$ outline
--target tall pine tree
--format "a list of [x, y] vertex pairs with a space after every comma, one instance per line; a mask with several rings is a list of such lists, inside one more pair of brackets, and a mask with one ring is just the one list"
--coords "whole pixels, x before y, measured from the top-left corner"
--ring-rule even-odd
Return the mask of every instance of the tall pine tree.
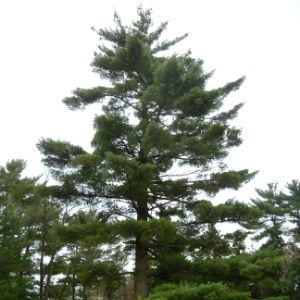
[[[101, 104], [99, 114], [94, 121], [95, 134], [92, 141], [93, 153], [88, 153], [81, 148], [65, 142], [46, 139], [40, 141], [39, 148], [44, 156], [44, 161], [53, 171], [66, 193], [73, 194], [73, 198], [87, 201], [108, 212], [108, 218], [115, 220], [118, 233], [123, 236], [129, 250], [133, 248], [135, 260], [134, 279], [134, 299], [147, 296], [149, 287], [152, 255], [158, 247], [157, 230], [165, 231], [177, 219], [187, 212], [189, 205], [197, 200], [199, 193], [207, 193], [214, 194], [225, 188], [237, 188], [254, 175], [246, 170], [227, 170], [223, 162], [231, 148], [241, 144], [240, 130], [230, 125], [230, 121], [235, 117], [242, 104], [237, 105], [226, 111], [222, 109], [223, 101], [226, 96], [240, 87], [244, 79], [240, 78], [219, 88], [208, 90], [206, 84], [212, 73], [205, 73], [202, 67], [203, 61], [192, 57], [190, 52], [180, 55], [161, 55], [187, 36], [185, 35], [169, 40], [161, 40], [161, 36], [167, 27], [167, 21], [154, 28], [152, 23], [151, 10], [138, 8], [136, 21], [130, 26], [124, 26], [116, 13], [115, 16], [116, 27], [112, 29], [105, 28], [97, 31], [101, 42], [92, 64], [94, 70], [103, 80], [103, 85], [87, 89], [79, 88], [75, 90], [73, 96], [64, 99], [64, 103], [71, 109], [80, 109], [97, 102]], [[164, 247], [168, 252], [168, 245], [158, 245]]]

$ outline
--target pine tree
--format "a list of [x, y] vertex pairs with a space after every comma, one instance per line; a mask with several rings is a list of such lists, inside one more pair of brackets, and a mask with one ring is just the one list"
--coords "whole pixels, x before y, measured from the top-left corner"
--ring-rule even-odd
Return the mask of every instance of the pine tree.
[[93, 211], [87, 212], [80, 211], [69, 218], [68, 222], [62, 226], [58, 227], [56, 232], [64, 242], [65, 248], [61, 271], [64, 277], [61, 281], [59, 294], [63, 297], [69, 294], [72, 299], [77, 299], [80, 295], [84, 299], [96, 290], [101, 288], [102, 295], [112, 297], [116, 292], [122, 281], [121, 270], [124, 260], [124, 254], [120, 252], [118, 246], [113, 247], [112, 244], [116, 239], [112, 230], [112, 226], [105, 221], [97, 212]]
[[59, 206], [55, 204], [51, 196], [51, 192], [49, 188], [43, 184], [36, 186], [36, 193], [35, 198], [32, 202], [27, 212], [27, 225], [31, 231], [31, 238], [34, 244], [35, 254], [36, 259], [35, 262], [35, 268], [39, 278], [37, 284], [39, 287], [39, 300], [48, 299], [49, 292], [52, 282], [53, 273], [53, 266], [58, 257], [58, 253], [64, 246], [62, 242], [56, 234], [55, 227], [60, 221], [60, 216], [62, 213]]
[[285, 276], [284, 276], [288, 283], [288, 289], [292, 299], [298, 299], [300, 295], [300, 270], [299, 266], [300, 258], [300, 249], [299, 245], [300, 235], [300, 184], [299, 180], [292, 180], [291, 182], [287, 183], [286, 188], [287, 188], [287, 192], [281, 194], [281, 198], [285, 201], [286, 214], [285, 217], [285, 222], [289, 232], [288, 236], [289, 238], [289, 242], [285, 248], [285, 252], [284, 253], [286, 258], [284, 268], [285, 272]]
[[287, 202], [287, 207], [288, 221], [292, 223], [293, 227], [291, 231], [293, 240], [295, 242], [299, 242], [300, 236], [300, 182], [296, 180], [294, 180], [287, 184], [287, 186], [288, 194], [284, 194], [283, 197]]
[[[191, 52], [180, 55], [175, 54], [162, 56], [162, 52], [168, 50], [188, 35], [183, 35], [172, 40], [161, 40], [161, 36], [167, 27], [167, 21], [154, 28], [152, 23], [151, 10], [138, 8], [136, 21], [130, 26], [124, 26], [119, 16], [115, 14], [116, 29], [101, 29], [96, 32], [102, 42], [92, 64], [94, 71], [108, 84], [86, 89], [81, 88], [75, 89], [73, 97], [64, 98], [64, 103], [71, 109], [81, 109], [92, 103], [101, 103], [100, 113], [94, 120], [95, 134], [92, 141], [93, 153], [89, 153], [78, 146], [74, 146], [66, 142], [44, 139], [40, 141], [39, 148], [44, 156], [44, 161], [52, 170], [62, 185], [63, 193], [72, 194], [74, 199], [98, 205], [99, 209], [109, 211], [109, 219], [119, 220], [119, 234], [123, 236], [129, 250], [134, 249], [135, 262], [134, 279], [134, 299], [148, 295], [152, 254], [157, 247], [158, 240], [154, 231], [159, 230], [163, 231], [173, 223], [174, 217], [180, 218], [188, 209], [187, 205], [195, 201], [200, 193], [214, 194], [225, 188], [237, 188], [253, 176], [248, 170], [227, 170], [223, 162], [231, 148], [241, 144], [240, 130], [230, 125], [230, 120], [234, 118], [242, 105], [239, 104], [226, 111], [221, 107], [226, 96], [240, 87], [244, 77], [218, 88], [208, 90], [205, 85], [212, 74], [203, 72], [203, 61], [192, 57]], [[159, 245], [168, 251], [168, 245]]]
[[28, 208], [35, 194], [35, 187], [37, 178], [32, 178], [22, 177], [22, 173], [25, 168], [25, 162], [21, 160], [14, 160], [7, 162], [6, 167], [0, 167], [0, 299], [34, 299], [34, 283], [33, 279], [34, 271], [32, 260], [33, 253], [32, 246], [33, 242], [30, 236], [30, 230], [26, 223]]
[[259, 196], [260, 197], [256, 199], [252, 199], [253, 204], [259, 209], [263, 212], [263, 216], [260, 218], [259, 222], [261, 230], [260, 234], [256, 236], [257, 241], [264, 238], [266, 239], [265, 246], [271, 246], [277, 248], [281, 248], [285, 245], [284, 236], [284, 226], [286, 225], [286, 221], [285, 217], [288, 211], [287, 206], [287, 201], [280, 191], [278, 191], [277, 184], [271, 182], [266, 190], [256, 189]]

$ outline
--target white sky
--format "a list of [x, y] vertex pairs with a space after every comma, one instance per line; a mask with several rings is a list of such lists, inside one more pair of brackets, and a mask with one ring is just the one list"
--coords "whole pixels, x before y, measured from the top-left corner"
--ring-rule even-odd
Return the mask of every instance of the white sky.
[[299, 79], [300, 65], [300, 0], [197, 0], [173, 1], [151, 0], [134, 1], [116, 0], [112, 1], [90, 0], [2, 0], [0, 4], [0, 142], [0, 165], [10, 159], [23, 157], [28, 163], [27, 173], [33, 175], [42, 173], [43, 169], [40, 163], [41, 157], [35, 145], [41, 137], [48, 137], [70, 141], [88, 148], [93, 133], [92, 124], [94, 114], [100, 111], [95, 105], [84, 111], [74, 112], [68, 111], [61, 101], [64, 97], [71, 95], [71, 91], [77, 87], [89, 87], [99, 84], [98, 76], [91, 72], [90, 63], [98, 43], [98, 37], [90, 28], [111, 27], [114, 8], [118, 11], [125, 23], [134, 18], [137, 6], [142, 3], [144, 7], [152, 7], [156, 21], [170, 20], [167, 36], [171, 38], [189, 31], [189, 37], [174, 50], [181, 51], [191, 49], [195, 57], [204, 59], [206, 71], [216, 70], [211, 85], [220, 85], [246, 74], [246, 82], [238, 92], [227, 100], [233, 103], [240, 101], [246, 103], [235, 123], [243, 129], [243, 145], [233, 150], [228, 160], [229, 167], [238, 169], [247, 168], [260, 171], [259, 175], [239, 193], [246, 199], [254, 195], [253, 187], [265, 187], [267, 182], [278, 181], [282, 186], [292, 179], [300, 179], [300, 165], [299, 161], [300, 145], [299, 137], [300, 89]]

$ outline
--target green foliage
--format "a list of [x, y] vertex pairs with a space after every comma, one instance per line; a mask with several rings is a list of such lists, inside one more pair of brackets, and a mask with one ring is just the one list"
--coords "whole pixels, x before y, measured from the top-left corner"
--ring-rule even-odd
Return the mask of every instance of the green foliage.
[[221, 222], [231, 222], [238, 223], [247, 227], [254, 226], [259, 216], [261, 216], [261, 211], [246, 204], [231, 200], [226, 201], [225, 203], [214, 206], [210, 201], [205, 200], [201, 200], [195, 205], [193, 209], [196, 217], [197, 222], [201, 224], [215, 224]]
[[248, 257], [247, 264], [241, 271], [241, 275], [252, 284], [252, 293], [254, 298], [257, 297], [277, 295], [281, 295], [284, 293], [285, 283], [282, 279], [283, 270], [284, 264], [284, 258], [282, 253], [278, 250], [270, 248], [266, 248], [257, 252], [253, 255]]
[[286, 202], [287, 217], [288, 221], [292, 223], [293, 227], [291, 230], [292, 239], [296, 242], [300, 241], [299, 240], [300, 234], [300, 182], [296, 180], [294, 180], [287, 184], [287, 186], [288, 194], [281, 194], [281, 196]]
[[44, 162], [46, 166], [57, 168], [61, 168], [68, 164], [76, 155], [83, 154], [84, 152], [81, 147], [71, 145], [70, 143], [61, 141], [55, 141], [51, 139], [45, 139], [40, 141], [38, 145], [38, 149], [43, 153], [41, 154], [51, 153], [51, 155], [49, 155], [42, 161]]
[[288, 300], [291, 298], [287, 296], [280, 296], [278, 297], [271, 297], [263, 298], [263, 300]]
[[248, 291], [253, 299], [262, 299], [265, 297], [278, 296], [285, 296], [293, 294], [288, 288], [288, 284], [289, 280], [286, 272], [287, 270], [287, 260], [284, 254], [277, 249], [268, 248], [264, 248], [252, 253], [245, 253], [233, 256], [225, 257], [211, 257], [213, 258], [199, 257], [194, 259], [190, 266], [189, 273], [189, 280], [195, 282], [199, 283], [222, 282], [230, 287], [234, 290], [243, 291]]
[[233, 291], [225, 285], [220, 283], [202, 284], [199, 285], [187, 283], [182, 283], [177, 285], [173, 284], [166, 284], [158, 287], [153, 290], [147, 300], [185, 300], [183, 299], [192, 300], [250, 300], [249, 294]]
[[22, 178], [22, 173], [25, 167], [25, 162], [21, 160], [13, 160], [7, 163], [5, 167], [0, 167], [0, 267], [0, 299], [32, 299], [33, 295], [33, 272], [32, 253], [30, 249], [32, 242], [29, 236], [29, 231], [26, 227], [26, 214], [30, 203], [34, 197], [34, 187], [37, 179], [33, 178]]
[[121, 270], [126, 260], [126, 258], [122, 252], [120, 247], [114, 244], [118, 241], [112, 224], [107, 223], [106, 215], [92, 211], [87, 212], [79, 211], [71, 216], [65, 224], [61, 224], [55, 227], [55, 231], [57, 235], [63, 242], [65, 247], [63, 256], [61, 257], [60, 266], [57, 271], [64, 274], [64, 278], [62, 278], [56, 288], [59, 292], [66, 296], [73, 293], [77, 297], [88, 297], [90, 291], [102, 285], [105, 294], [113, 294], [123, 281]]
[[259, 209], [263, 212], [263, 216], [260, 218], [259, 225], [262, 230], [256, 237], [257, 240], [265, 238], [267, 239], [266, 246], [270, 245], [271, 246], [280, 248], [284, 245], [284, 241], [283, 237], [284, 233], [285, 217], [287, 212], [288, 212], [286, 199], [282, 197], [282, 195], [277, 189], [277, 184], [268, 184], [268, 190], [262, 190], [258, 189], [256, 190], [260, 198], [252, 199], [253, 204]]

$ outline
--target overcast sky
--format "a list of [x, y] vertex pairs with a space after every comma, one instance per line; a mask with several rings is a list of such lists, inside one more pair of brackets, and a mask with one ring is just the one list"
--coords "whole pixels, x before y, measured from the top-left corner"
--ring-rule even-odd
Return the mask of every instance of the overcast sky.
[[0, 104], [0, 165], [10, 159], [23, 157], [28, 163], [27, 174], [36, 175], [43, 172], [36, 144], [42, 136], [71, 141], [88, 149], [93, 132], [92, 123], [94, 114], [100, 113], [99, 106], [93, 106], [85, 111], [71, 112], [60, 101], [65, 97], [71, 95], [71, 91], [77, 87], [90, 87], [99, 84], [99, 77], [91, 72], [90, 63], [98, 43], [98, 36], [91, 28], [111, 27], [115, 8], [127, 24], [135, 16], [136, 8], [140, 3], [145, 7], [152, 8], [154, 17], [157, 22], [169, 20], [169, 27], [166, 36], [170, 38], [188, 32], [190, 36], [173, 51], [182, 52], [191, 49], [194, 56], [205, 61], [204, 67], [207, 71], [216, 70], [209, 86], [217, 86], [245, 75], [246, 81], [240, 90], [226, 100], [230, 105], [240, 101], [246, 103], [234, 124], [243, 128], [243, 145], [233, 150], [227, 161], [230, 168], [247, 168], [261, 172], [242, 192], [243, 197], [254, 195], [254, 187], [264, 187], [267, 182], [278, 181], [281, 186], [292, 179], [300, 179], [300, 165], [299, 161], [300, 147], [299, 135], [300, 111], [300, 0], [204, 0], [166, 1], [158, 0], [126, 1], [122, 0], [106, 1], [96, 0], [5, 0], [0, 2], [0, 73], [1, 85]]

